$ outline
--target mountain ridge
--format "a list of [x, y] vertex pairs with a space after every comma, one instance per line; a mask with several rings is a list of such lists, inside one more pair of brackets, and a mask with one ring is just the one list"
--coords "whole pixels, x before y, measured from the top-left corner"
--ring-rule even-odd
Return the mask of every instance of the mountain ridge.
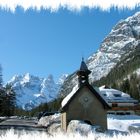
[[[123, 58], [129, 56], [129, 55], [137, 46], [139, 49], [140, 39], [140, 12], [137, 12], [137, 13], [125, 19], [120, 20], [112, 29], [110, 33], [105, 37], [96, 53], [93, 53], [86, 61], [86, 63], [90, 71], [91, 70], [92, 71], [90, 75], [89, 76], [89, 82], [93, 84], [95, 81], [99, 81], [102, 78], [107, 76], [110, 72], [117, 64], [123, 60]], [[74, 73], [67, 77], [60, 91], [61, 96], [64, 96], [70, 92], [71, 92], [72, 88], [77, 84], [77, 77], [75, 71]], [[140, 69], [140, 66], [138, 66], [139, 67]]]
[[36, 76], [34, 76], [28, 73], [27, 73], [23, 75], [17, 75], [13, 76], [13, 78], [9, 81], [8, 82], [9, 85], [11, 85], [13, 90], [15, 91], [16, 95], [16, 103], [19, 108], [21, 108], [25, 110], [30, 110], [36, 107], [42, 103], [50, 102], [58, 97], [59, 88], [60, 88], [64, 81], [67, 76], [67, 74], [63, 74], [62, 77], [59, 78], [58, 82], [55, 82], [52, 75], [50, 75], [46, 78], [40, 78]]

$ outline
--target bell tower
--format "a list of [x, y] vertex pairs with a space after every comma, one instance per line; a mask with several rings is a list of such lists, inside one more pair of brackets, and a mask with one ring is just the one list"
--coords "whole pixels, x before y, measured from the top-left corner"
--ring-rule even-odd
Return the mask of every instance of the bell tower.
[[78, 83], [80, 88], [83, 84], [88, 83], [89, 83], [89, 78], [88, 80], [89, 75], [91, 72], [88, 68], [85, 62], [84, 63], [84, 58], [82, 58], [81, 67], [80, 65], [80, 70], [77, 71], [78, 79]]

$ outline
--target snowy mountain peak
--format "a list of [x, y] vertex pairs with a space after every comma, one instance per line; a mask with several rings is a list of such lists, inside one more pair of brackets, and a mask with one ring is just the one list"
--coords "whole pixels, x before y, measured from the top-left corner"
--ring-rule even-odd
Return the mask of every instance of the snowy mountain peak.
[[136, 12], [134, 15], [127, 18], [126, 21], [139, 20], [140, 20], [140, 12]]
[[67, 77], [68, 77], [68, 74], [63, 74], [59, 79], [57, 84], [62, 85]]
[[14, 81], [19, 81], [22, 77], [23, 76], [15, 75], [10, 79], [12, 80], [8, 81], [8, 83], [12, 83]]
[[47, 84], [51, 83], [52, 84], [56, 83], [54, 81], [53, 75], [50, 74], [47, 78], [46, 80]]
[[23, 80], [25, 83], [30, 81], [31, 75], [28, 73], [26, 73], [23, 78]]
[[28, 73], [27, 73], [23, 75], [17, 75], [13, 76], [13, 78], [7, 83], [13, 86], [12, 87], [16, 93], [17, 102], [17, 106], [20, 107], [21, 107], [26, 110], [29, 110], [37, 106], [42, 103], [48, 102], [57, 98], [59, 89], [60, 87], [63, 83], [62, 81], [61, 84], [55, 83], [55, 82], [52, 75], [50, 75], [46, 78], [40, 78], [36, 76], [34, 76]]
[[122, 56], [127, 55], [131, 52], [130, 51], [134, 49], [140, 42], [140, 12], [139, 12], [134, 15], [124, 20], [122, 20], [114, 27], [113, 28], [109, 34], [103, 41], [100, 46], [99, 50], [94, 54], [88, 58], [87, 63], [88, 66], [91, 71], [92, 71], [91, 76], [92, 81], [98, 80], [102, 77], [107, 75], [114, 66], [120, 61]]

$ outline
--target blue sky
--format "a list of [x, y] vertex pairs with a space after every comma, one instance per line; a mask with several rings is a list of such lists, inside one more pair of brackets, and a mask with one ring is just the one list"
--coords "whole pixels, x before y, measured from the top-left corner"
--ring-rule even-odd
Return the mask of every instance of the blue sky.
[[5, 82], [12, 78], [13, 75], [18, 74], [24, 74], [28, 72], [34, 75], [42, 77], [46, 77], [50, 74], [53, 74], [54, 78], [56, 79], [64, 73], [68, 73], [69, 74], [78, 69], [80, 64], [81, 58], [83, 55], [87, 59], [92, 53], [96, 52], [105, 37], [111, 30], [114, 25], [120, 20], [132, 15], [139, 10], [139, 6], [135, 9], [131, 10], [126, 9], [122, 10], [113, 9], [113, 8], [109, 11], [104, 11], [97, 9], [91, 9], [85, 8], [78, 12], [66, 10], [61, 8], [55, 12], [51, 12], [48, 10], [41, 10], [39, 11], [31, 10], [24, 11], [21, 7], [17, 7], [14, 13], [4, 10], [0, 9], [0, 63], [3, 68], [3, 78]]

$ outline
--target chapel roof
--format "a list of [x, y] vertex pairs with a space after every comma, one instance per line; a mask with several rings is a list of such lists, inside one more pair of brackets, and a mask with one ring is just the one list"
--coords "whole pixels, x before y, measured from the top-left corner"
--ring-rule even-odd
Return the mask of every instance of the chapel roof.
[[84, 83], [86, 84], [82, 85], [79, 89], [78, 86], [75, 86], [72, 91], [72, 92], [69, 93], [63, 100], [61, 104], [61, 109], [62, 111], [66, 110], [66, 109], [69, 105], [71, 102], [79, 92], [82, 88], [86, 87], [91, 91], [94, 96], [95, 94], [95, 96], [101, 103], [104, 107], [106, 109], [110, 109], [110, 107], [104, 98], [102, 98], [102, 96], [88, 83]]

